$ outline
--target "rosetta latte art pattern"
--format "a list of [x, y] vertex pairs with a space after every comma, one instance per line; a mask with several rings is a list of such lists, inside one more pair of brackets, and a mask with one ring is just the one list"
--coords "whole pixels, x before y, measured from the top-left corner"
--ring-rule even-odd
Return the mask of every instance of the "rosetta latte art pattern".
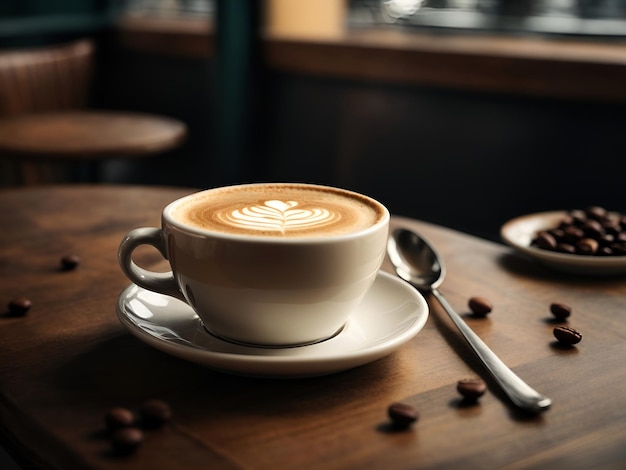
[[268, 200], [261, 205], [254, 205], [220, 214], [219, 217], [223, 223], [236, 227], [262, 231], [274, 231], [284, 233], [291, 230], [300, 230], [327, 225], [336, 222], [341, 216], [325, 208], [298, 208], [299, 204], [297, 201]]

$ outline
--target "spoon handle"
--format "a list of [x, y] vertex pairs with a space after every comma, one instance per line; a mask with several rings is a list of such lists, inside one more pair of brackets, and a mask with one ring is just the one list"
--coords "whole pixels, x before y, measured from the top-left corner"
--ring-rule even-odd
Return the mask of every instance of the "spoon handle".
[[463, 320], [447, 301], [443, 295], [436, 289], [432, 289], [432, 293], [438, 300], [476, 354], [482, 361], [493, 377], [514, 404], [526, 411], [536, 413], [547, 409], [551, 404], [551, 399], [540, 394], [528, 385], [504, 364], [496, 355]]

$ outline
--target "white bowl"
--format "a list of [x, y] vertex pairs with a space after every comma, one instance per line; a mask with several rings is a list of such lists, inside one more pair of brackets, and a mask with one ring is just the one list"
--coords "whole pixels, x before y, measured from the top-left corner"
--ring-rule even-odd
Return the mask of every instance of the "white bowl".
[[531, 242], [538, 231], [554, 228], [566, 217], [568, 211], [551, 211], [525, 215], [515, 218], [505, 223], [501, 228], [500, 234], [503, 240], [519, 252], [551, 268], [566, 272], [588, 275], [611, 275], [626, 274], [626, 256], [595, 256], [559, 253], [531, 246]]

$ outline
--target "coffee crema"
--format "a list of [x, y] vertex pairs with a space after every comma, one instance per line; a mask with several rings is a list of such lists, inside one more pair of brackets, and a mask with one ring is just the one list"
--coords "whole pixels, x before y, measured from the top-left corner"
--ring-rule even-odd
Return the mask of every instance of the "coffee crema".
[[174, 206], [171, 211], [171, 216], [180, 223], [196, 228], [238, 235], [251, 235], [286, 238], [336, 235], [359, 231], [372, 226], [383, 219], [386, 211], [383, 207], [367, 197], [345, 190], [314, 185], [269, 183], [234, 186], [209, 190], [189, 196]]

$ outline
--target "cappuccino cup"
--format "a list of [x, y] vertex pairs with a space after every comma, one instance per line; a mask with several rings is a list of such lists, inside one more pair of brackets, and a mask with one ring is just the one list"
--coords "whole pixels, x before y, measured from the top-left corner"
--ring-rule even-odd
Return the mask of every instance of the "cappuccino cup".
[[[373, 283], [384, 258], [389, 228], [389, 212], [381, 203], [367, 196], [339, 188], [301, 183], [258, 183], [215, 188], [188, 195], [173, 202], [163, 209], [160, 228], [148, 227], [133, 229], [122, 239], [118, 254], [120, 265], [126, 276], [139, 287], [183, 300], [196, 312], [208, 332], [225, 340], [258, 346], [279, 347], [305, 345], [325, 340], [340, 332]], [[132, 259], [133, 251], [140, 245], [152, 245], [168, 260], [172, 271], [163, 273], [149, 271], [137, 265]]]

